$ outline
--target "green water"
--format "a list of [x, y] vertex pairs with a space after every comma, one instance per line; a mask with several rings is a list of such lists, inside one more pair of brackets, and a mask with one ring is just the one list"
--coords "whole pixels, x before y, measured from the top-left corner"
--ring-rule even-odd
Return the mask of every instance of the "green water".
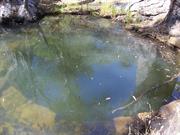
[[27, 135], [111, 135], [115, 134], [115, 129], [112, 121], [114, 117], [121, 116], [134, 115], [140, 112], [156, 110], [170, 97], [175, 85], [175, 81], [169, 84], [152, 91], [142, 96], [141, 99], [124, 109], [112, 113], [113, 109], [126, 105], [146, 91], [158, 84], [160, 84], [169, 79], [177, 71], [179, 66], [176, 62], [176, 57], [171, 50], [166, 49], [166, 54], [163, 47], [157, 47], [155, 43], [135, 37], [125, 31], [116, 23], [110, 22], [110, 20], [89, 17], [69, 16], [61, 16], [59, 17], [49, 17], [44, 19], [38, 24], [16, 28], [4, 28], [1, 30], [0, 43], [0, 134]]

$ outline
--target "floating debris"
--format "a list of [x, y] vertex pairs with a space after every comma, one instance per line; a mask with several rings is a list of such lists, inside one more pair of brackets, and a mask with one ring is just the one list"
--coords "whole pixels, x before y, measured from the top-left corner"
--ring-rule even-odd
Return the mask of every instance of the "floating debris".
[[3, 104], [5, 101], [5, 99], [3, 97], [2, 100]]
[[108, 97], [105, 99], [106, 101], [111, 100], [111, 97]]
[[135, 101], [137, 100], [135, 96], [132, 96]]
[[166, 69], [164, 70], [169, 72], [171, 70], [168, 69]]

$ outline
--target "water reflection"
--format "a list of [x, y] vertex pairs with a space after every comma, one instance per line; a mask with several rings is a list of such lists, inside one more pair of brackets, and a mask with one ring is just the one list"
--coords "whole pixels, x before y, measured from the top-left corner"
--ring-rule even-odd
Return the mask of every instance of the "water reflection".
[[[90, 131], [82, 130], [84, 126], [90, 127], [98, 122], [110, 121], [114, 116], [135, 114], [141, 111], [149, 111], [149, 103], [152, 109], [156, 109], [160, 106], [164, 99], [168, 98], [171, 94], [175, 83], [169, 84], [145, 96], [137, 103], [122, 111], [118, 111], [116, 114], [112, 114], [112, 110], [133, 100], [132, 95], [138, 97], [142, 92], [167, 79], [167, 75], [170, 76], [176, 71], [174, 69], [179, 65], [173, 65], [168, 63], [162, 59], [158, 52], [158, 48], [148, 42], [136, 38], [126, 33], [116, 24], [111, 23], [107, 20], [102, 21], [107, 25], [95, 25], [103, 20], [96, 19], [92, 21], [92, 18], [86, 18], [86, 21], [79, 17], [66, 16], [64, 17], [58, 17], [46, 18], [38, 25], [31, 28], [22, 28], [10, 32], [0, 37], [0, 89], [1, 93], [0, 116], [4, 115], [3, 119], [1, 118], [2, 123], [9, 123], [8, 130], [13, 129], [14, 132], [22, 128], [22, 132], [34, 132], [34, 134], [40, 130], [47, 134], [80, 134], [81, 131], [86, 134]], [[25, 127], [29, 131], [24, 131]], [[19, 128], [13, 128], [18, 126]]]

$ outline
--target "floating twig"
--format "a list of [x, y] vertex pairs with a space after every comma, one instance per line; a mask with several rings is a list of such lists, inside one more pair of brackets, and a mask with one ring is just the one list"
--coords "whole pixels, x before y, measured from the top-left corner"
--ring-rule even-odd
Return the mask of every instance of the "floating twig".
[[127, 108], [133, 104], [137, 102], [145, 95], [153, 90], [157, 89], [171, 82], [179, 77], [180, 77], [180, 72], [177, 74], [176, 74], [170, 79], [166, 81], [161, 84], [158, 84], [153, 87], [149, 89], [143, 93], [138, 97], [135, 98], [133, 95], [133, 99], [135, 99], [131, 102], [123, 106], [117, 108], [112, 111], [112, 113], [115, 113], [117, 111], [123, 110]]

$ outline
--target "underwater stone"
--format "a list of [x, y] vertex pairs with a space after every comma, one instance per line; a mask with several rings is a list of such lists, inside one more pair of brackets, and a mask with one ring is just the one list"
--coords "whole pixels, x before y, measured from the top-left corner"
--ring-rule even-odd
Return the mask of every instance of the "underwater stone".
[[116, 129], [116, 133], [121, 135], [124, 134], [128, 134], [128, 131], [129, 127], [134, 120], [134, 118], [132, 117], [118, 117], [114, 119], [115, 129]]
[[10, 117], [17, 119], [17, 121], [28, 126], [32, 126], [33, 129], [39, 130], [43, 128], [47, 128], [48, 129], [53, 127], [55, 123], [55, 113], [50, 110], [47, 108], [37, 104], [32, 101], [29, 101], [26, 97], [22, 95], [20, 91], [14, 87], [10, 87], [3, 92], [1, 97], [0, 98], [0, 107], [2, 107], [5, 111], [9, 112]]

